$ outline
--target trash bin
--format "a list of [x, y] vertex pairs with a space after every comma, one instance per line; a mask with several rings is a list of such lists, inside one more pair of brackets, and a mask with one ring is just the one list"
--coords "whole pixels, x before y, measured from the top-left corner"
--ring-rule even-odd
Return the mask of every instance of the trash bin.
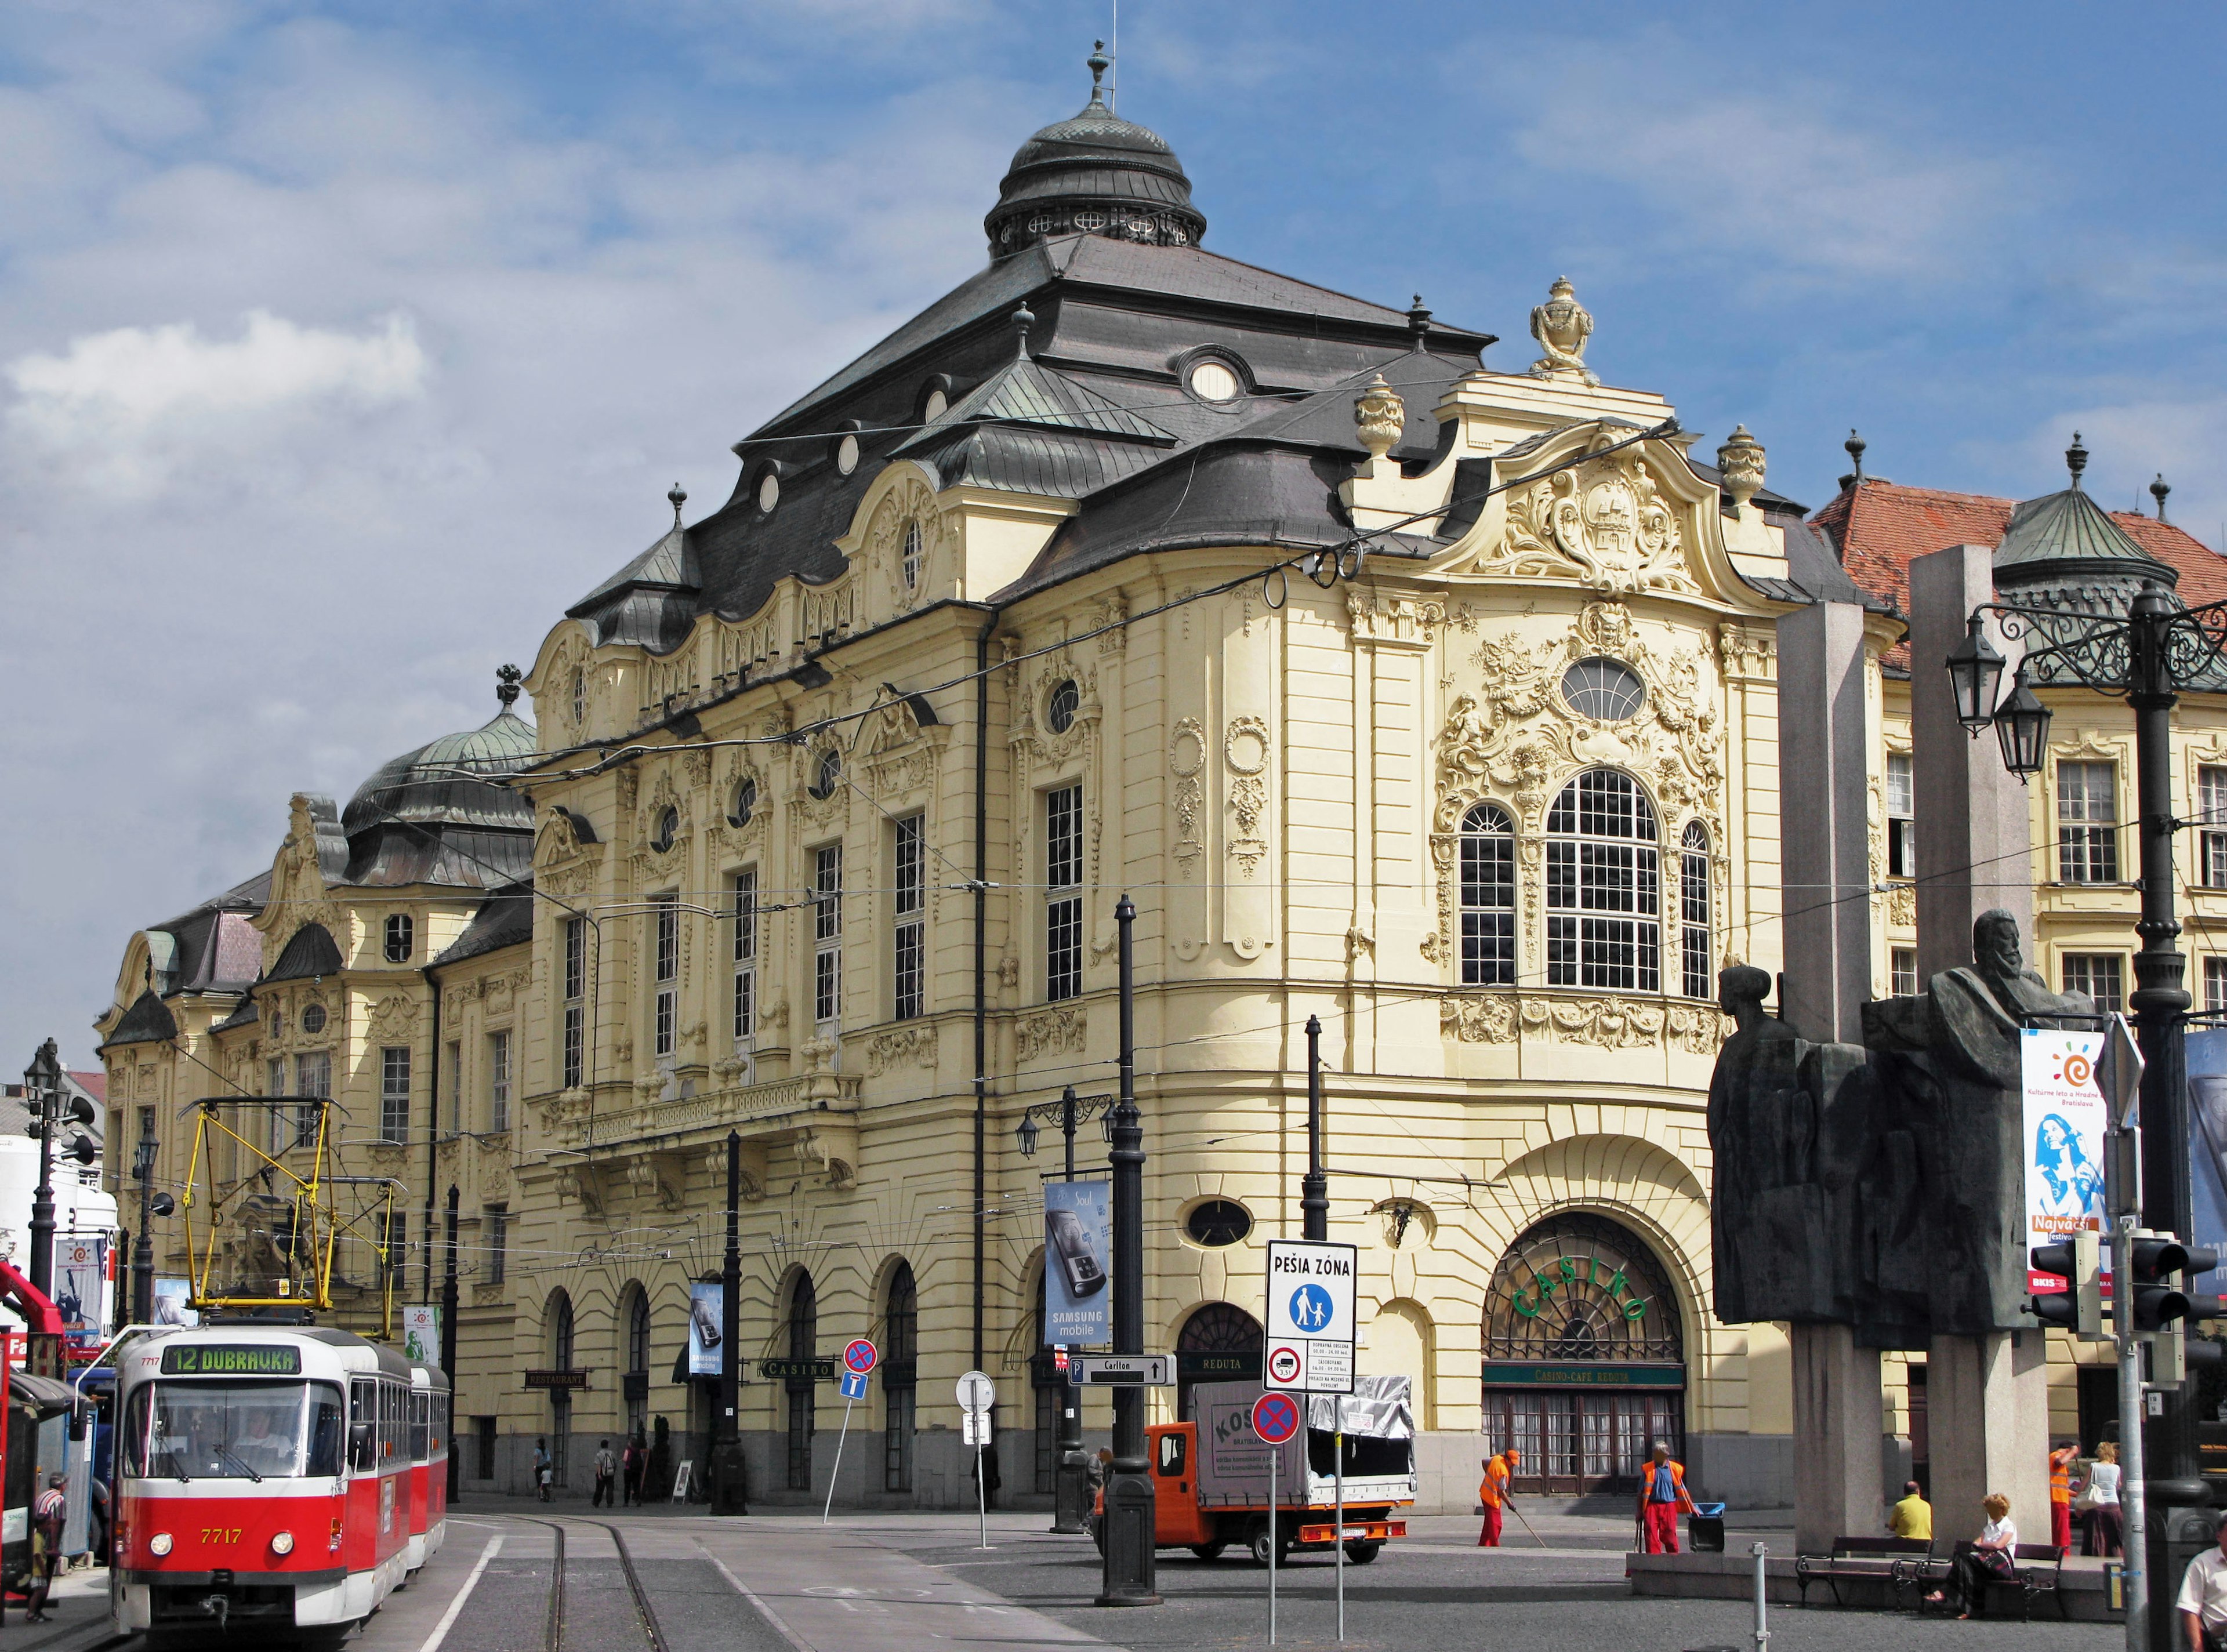
[[1688, 1548], [1694, 1553], [1710, 1552], [1723, 1553], [1725, 1549], [1724, 1515], [1726, 1505], [1721, 1502], [1704, 1502], [1696, 1501], [1688, 1521]]

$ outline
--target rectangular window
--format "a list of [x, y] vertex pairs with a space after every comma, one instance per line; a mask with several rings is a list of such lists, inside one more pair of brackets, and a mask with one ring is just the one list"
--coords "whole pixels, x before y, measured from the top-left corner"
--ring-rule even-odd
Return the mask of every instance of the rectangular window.
[[913, 1489], [914, 1439], [916, 1423], [916, 1387], [911, 1382], [885, 1386], [884, 1483], [887, 1492], [908, 1492]]
[[512, 1086], [511, 1057], [511, 1034], [507, 1030], [492, 1032], [488, 1036], [487, 1050], [489, 1080], [489, 1102], [488, 1128], [491, 1133], [502, 1133], [511, 1128], [510, 1109]]
[[1078, 996], [1082, 990], [1082, 789], [1080, 783], [1051, 790], [1045, 794], [1047, 900], [1045, 912], [1046, 962], [1046, 1000], [1056, 1001]]
[[2204, 1007], [2208, 1011], [2227, 1011], [2227, 957], [2206, 956], [2204, 960]]
[[388, 1046], [381, 1049], [380, 1117], [380, 1140], [392, 1145], [406, 1142], [411, 1104], [411, 1049], [405, 1046]]
[[737, 1050], [747, 1049], [755, 1034], [758, 932], [757, 872], [752, 868], [734, 875], [731, 890], [733, 979], [732, 1034]]
[[2227, 767], [2205, 765], [2198, 769], [2198, 802], [2203, 829], [2199, 839], [2201, 882], [2207, 888], [2227, 888]]
[[564, 1088], [578, 1088], [584, 1083], [586, 963], [586, 919], [574, 916], [565, 921], [564, 937], [562, 1040], [561, 1062]]
[[485, 1481], [493, 1481], [496, 1472], [497, 1419], [495, 1416], [477, 1416], [473, 1419], [475, 1449], [475, 1478]]
[[2122, 958], [2117, 954], [2067, 954], [2062, 958], [2063, 985], [2066, 992], [2084, 992], [2093, 998], [2099, 1012], [2123, 1011]]
[[2058, 764], [2058, 860], [2060, 882], [2070, 883], [2116, 883], [2120, 879], [2115, 788], [2116, 764], [2106, 762], [2067, 762]]
[[1917, 957], [1914, 948], [1897, 947], [1890, 949], [1890, 995], [1897, 997], [1914, 997], [1919, 992]]
[[1916, 877], [1914, 824], [1914, 773], [1912, 756], [1892, 753], [1886, 759], [1887, 872], [1891, 877], [1912, 878]]
[[1461, 922], [1460, 979], [1464, 985], [1511, 986], [1516, 983], [1515, 903], [1515, 842], [1509, 817], [1499, 809], [1482, 804], [1465, 815], [1459, 843]]
[[[303, 1097], [330, 1098], [330, 1053], [327, 1051], [304, 1052], [296, 1056], [296, 1094]], [[295, 1145], [312, 1145], [316, 1139], [322, 1109], [314, 1105], [303, 1105], [297, 1109]]]
[[894, 837], [893, 969], [895, 1019], [909, 1019], [922, 1016], [925, 1010], [924, 930], [924, 816], [916, 814], [896, 822]]
[[451, 1041], [446, 1044], [447, 1078], [448, 1133], [453, 1137], [463, 1132], [463, 1092], [461, 1055], [463, 1046], [460, 1041]]
[[1681, 970], [1683, 995], [1695, 998], [1712, 998], [1712, 930], [1710, 918], [1710, 864], [1705, 833], [1697, 822], [1688, 826], [1681, 855]]
[[[275, 1154], [285, 1147], [289, 1127], [282, 1107], [273, 1106], [268, 1109], [267, 1151]], [[274, 1056], [266, 1061], [266, 1095], [278, 1096], [286, 1094], [284, 1059]]]
[[841, 1003], [842, 849], [839, 844], [819, 848], [814, 852], [814, 873], [810, 901], [813, 910], [814, 1030], [825, 1037], [839, 1030]]
[[667, 1061], [674, 1055], [677, 1032], [680, 919], [676, 893], [669, 891], [653, 896], [653, 950], [656, 987], [654, 1006], [654, 1055]]
[[1056, 1491], [1060, 1402], [1067, 1391], [1064, 1384], [1041, 1384], [1034, 1387], [1034, 1489], [1040, 1495]]
[[486, 1249], [486, 1281], [491, 1284], [500, 1284], [505, 1280], [507, 1269], [507, 1210], [505, 1205], [497, 1204], [486, 1207], [482, 1226]]

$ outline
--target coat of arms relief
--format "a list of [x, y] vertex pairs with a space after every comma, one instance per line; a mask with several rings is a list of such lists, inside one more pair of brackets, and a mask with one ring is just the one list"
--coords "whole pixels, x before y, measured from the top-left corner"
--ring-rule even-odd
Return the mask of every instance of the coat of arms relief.
[[[1515, 577], [1574, 579], [1597, 590], [1622, 594], [1658, 591], [1699, 595], [1701, 587], [1688, 567], [1686, 540], [1675, 502], [1668, 499], [1638, 450], [1629, 449], [1586, 461], [1511, 492], [1500, 539], [1478, 554], [1471, 571]], [[1598, 451], [1631, 432], [1602, 426], [1592, 438]], [[1503, 455], [1509, 467], [1521, 475], [1533, 456]]]

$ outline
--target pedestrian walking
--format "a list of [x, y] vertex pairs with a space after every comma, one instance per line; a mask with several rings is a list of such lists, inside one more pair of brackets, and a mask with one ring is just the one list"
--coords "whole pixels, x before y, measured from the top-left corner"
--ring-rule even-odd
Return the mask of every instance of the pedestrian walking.
[[1513, 1472], [1520, 1462], [1520, 1452], [1512, 1446], [1484, 1462], [1478, 1495], [1483, 1511], [1483, 1526], [1477, 1546], [1493, 1548], [1501, 1546], [1503, 1506], [1511, 1500], [1510, 1486]]
[[642, 1502], [642, 1477], [646, 1451], [640, 1434], [629, 1437], [621, 1455], [622, 1506], [630, 1503], [639, 1507]]
[[594, 1485], [590, 1507], [603, 1507], [615, 1500], [617, 1463], [609, 1446], [608, 1439], [601, 1439], [593, 1461]]
[[2086, 1552], [2090, 1556], [2115, 1557], [2122, 1555], [2124, 1540], [2123, 1509], [2121, 1499], [2122, 1470], [2119, 1464], [2117, 1442], [2106, 1440], [2099, 1445], [2096, 1460], [2091, 1466], [2083, 1497], [2087, 1503]]
[[2072, 1541], [2072, 1474], [2080, 1456], [2077, 1441], [2061, 1439], [2048, 1455], [2051, 1524], [2051, 1542], [2062, 1554], [2070, 1553]]
[[110, 1491], [105, 1483], [95, 1477], [90, 1483], [89, 1514], [93, 1534], [93, 1565], [105, 1567], [110, 1564], [111, 1553], [112, 1514]]
[[539, 1502], [551, 1502], [553, 1477], [553, 1464], [546, 1438], [537, 1438], [533, 1457], [533, 1473]]
[[1671, 1459], [1669, 1444], [1658, 1438], [1653, 1445], [1650, 1463], [1642, 1466], [1638, 1497], [1638, 1523], [1645, 1553], [1678, 1553], [1680, 1549], [1676, 1521], [1681, 1512], [1691, 1513], [1694, 1503], [1683, 1481], [1683, 1465]]
[[49, 1622], [45, 1608], [59, 1558], [67, 1508], [65, 1492], [66, 1475], [57, 1472], [49, 1477], [48, 1488], [36, 1497], [31, 1511], [31, 1585], [27, 1604], [26, 1622], [33, 1623]]
[[2176, 1604], [2182, 1632], [2180, 1637], [2192, 1652], [2227, 1652], [2227, 1510], [2220, 1510], [2215, 1519], [2216, 1546], [2194, 1557], [2186, 1568]]

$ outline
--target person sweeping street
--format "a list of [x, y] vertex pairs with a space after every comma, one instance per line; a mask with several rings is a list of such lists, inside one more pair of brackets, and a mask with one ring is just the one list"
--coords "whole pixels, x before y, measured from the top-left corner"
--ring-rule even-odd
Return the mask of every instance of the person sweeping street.
[[1503, 1508], [1511, 1502], [1510, 1486], [1514, 1470], [1520, 1462], [1520, 1452], [1512, 1446], [1484, 1463], [1478, 1496], [1483, 1512], [1483, 1525], [1477, 1546], [1494, 1548], [1501, 1546]]
[[1659, 1439], [1654, 1442], [1650, 1461], [1641, 1469], [1637, 1514], [1642, 1545], [1646, 1553], [1679, 1553], [1677, 1521], [1680, 1512], [1691, 1513], [1694, 1503], [1683, 1482], [1683, 1465], [1671, 1459], [1668, 1442]]

